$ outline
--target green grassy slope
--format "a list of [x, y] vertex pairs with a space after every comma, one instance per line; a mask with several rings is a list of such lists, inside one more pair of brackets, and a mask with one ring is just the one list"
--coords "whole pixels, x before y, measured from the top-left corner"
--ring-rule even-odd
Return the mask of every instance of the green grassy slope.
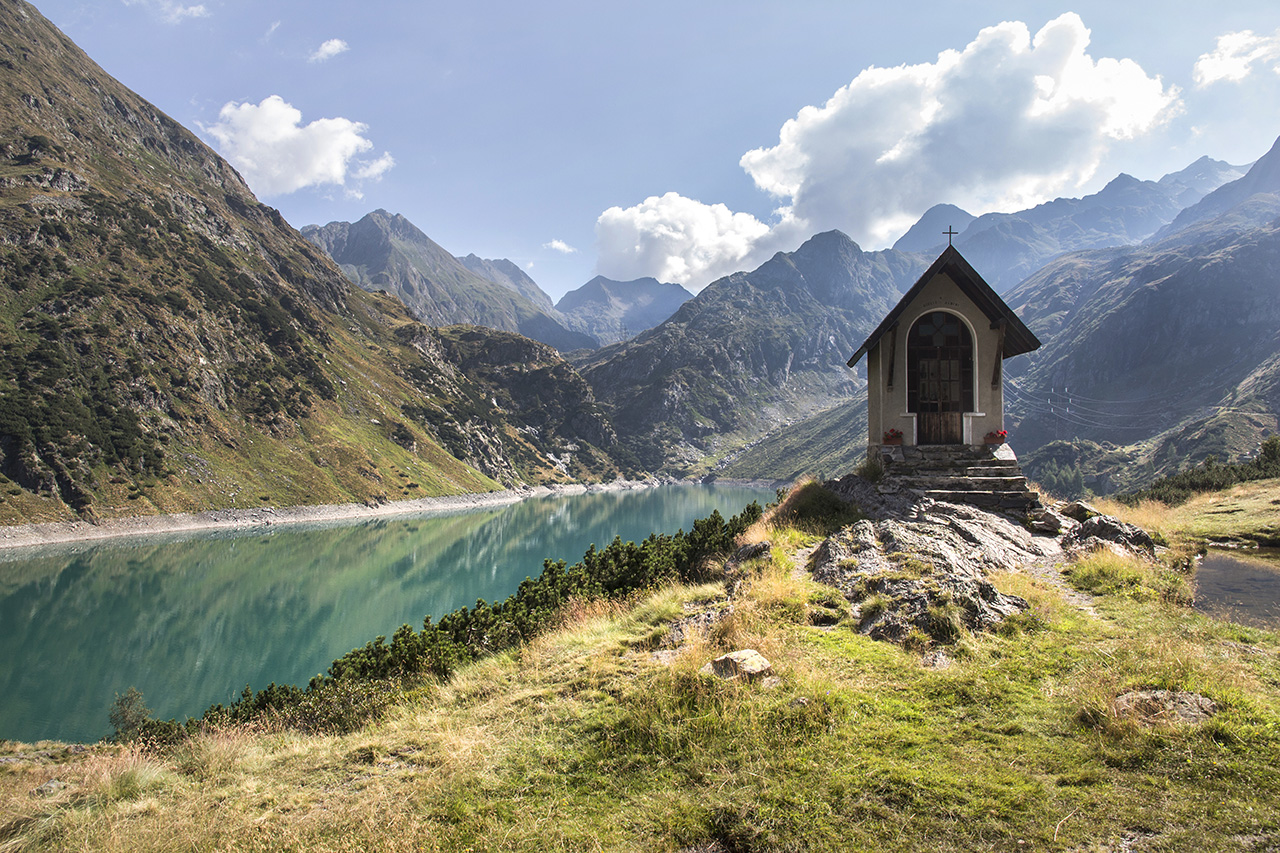
[[[1027, 597], [1031, 610], [998, 633], [966, 634], [948, 648], [949, 666], [926, 667], [919, 653], [857, 634], [842, 598], [798, 575], [792, 555], [819, 539], [811, 532], [779, 525], [761, 533], [774, 542], [774, 554], [748, 563], [741, 593], [724, 616], [723, 586], [669, 587], [627, 602], [570, 604], [561, 628], [510, 652], [470, 665], [446, 683], [409, 684], [382, 720], [343, 737], [233, 728], [208, 730], [170, 754], [107, 746], [76, 754], [56, 744], [4, 746], [0, 820], [14, 849], [119, 850], [234, 847], [252, 850], [1017, 850], [1266, 850], [1280, 841], [1280, 708], [1273, 687], [1280, 674], [1280, 635], [1209, 620], [1157, 595], [1144, 565], [1119, 566], [1119, 584], [1100, 583], [1105, 566], [1090, 564], [1072, 571], [1099, 591], [1087, 611], [1065, 601], [1057, 583], [1020, 574], [993, 578], [999, 589]], [[1182, 723], [1125, 709], [1114, 700], [1128, 691], [1154, 688], [1197, 693], [1214, 701], [1217, 713], [1202, 722]], [[756, 648], [772, 661], [777, 684], [722, 682], [698, 672], [704, 663], [726, 650]], [[662, 659], [655, 658], [676, 619], [717, 611], [721, 620]], [[29, 792], [55, 776], [67, 786], [33, 797]]]
[[[452, 365], [445, 351], [449, 336], [417, 325], [397, 301], [353, 288], [327, 258], [252, 194], [233, 169], [194, 136], [110, 77], [25, 2], [0, 0], [0, 477], [0, 523], [235, 506], [381, 500], [494, 489], [504, 484], [569, 478], [549, 459], [566, 445], [592, 443], [574, 431], [529, 434], [515, 413], [491, 402], [504, 393], [500, 375], [482, 381]], [[615, 470], [605, 452], [572, 475], [605, 477]], [[588, 391], [570, 392], [592, 427], [599, 421]], [[541, 365], [555, 355], [540, 351], [528, 357]]]

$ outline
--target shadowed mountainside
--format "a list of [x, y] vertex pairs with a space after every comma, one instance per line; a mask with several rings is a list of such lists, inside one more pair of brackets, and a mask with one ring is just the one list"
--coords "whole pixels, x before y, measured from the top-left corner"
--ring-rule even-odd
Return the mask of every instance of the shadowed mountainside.
[[630, 341], [605, 348], [582, 359], [579, 367], [607, 406], [623, 444], [634, 452], [643, 466], [687, 474], [705, 469], [705, 457], [721, 455], [753, 441], [785, 421], [811, 414], [847, 400], [860, 385], [844, 362], [926, 266], [920, 256], [892, 251], [866, 253], [844, 234], [834, 231], [813, 237], [793, 253], [780, 253], [753, 272], [736, 273], [712, 283], [667, 321]]
[[[386, 499], [493, 489], [501, 482], [565, 478], [551, 459], [584, 436], [524, 431], [516, 414], [499, 406], [507, 376], [470, 374], [452, 364], [453, 333], [431, 331], [410, 319], [399, 302], [353, 288], [324, 255], [253, 195], [235, 171], [195, 136], [109, 76], [26, 2], [0, 0], [0, 422], [0, 519], [32, 521], [82, 514], [132, 514], [205, 508]], [[585, 412], [595, 406], [584, 387], [573, 391]], [[549, 351], [535, 355], [539, 363], [556, 359]], [[604, 460], [592, 475], [614, 471]]]

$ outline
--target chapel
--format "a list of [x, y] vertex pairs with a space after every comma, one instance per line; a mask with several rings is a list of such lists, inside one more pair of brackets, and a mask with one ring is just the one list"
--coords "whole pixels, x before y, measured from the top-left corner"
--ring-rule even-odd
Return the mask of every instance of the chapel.
[[1002, 364], [1005, 359], [1033, 351], [1041, 345], [1037, 338], [952, 245], [948, 246], [848, 360], [850, 368], [867, 356], [867, 374], [869, 449], [900, 444], [905, 447], [1002, 445], [1004, 438]]

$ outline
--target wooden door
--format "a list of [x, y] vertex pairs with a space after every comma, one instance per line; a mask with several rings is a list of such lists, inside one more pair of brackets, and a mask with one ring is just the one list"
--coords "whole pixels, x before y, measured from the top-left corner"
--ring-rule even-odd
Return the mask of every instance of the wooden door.
[[939, 311], [924, 315], [913, 325], [908, 340], [908, 410], [917, 413], [917, 444], [963, 444], [963, 412], [973, 411], [973, 358], [972, 341], [966, 325], [954, 314]]

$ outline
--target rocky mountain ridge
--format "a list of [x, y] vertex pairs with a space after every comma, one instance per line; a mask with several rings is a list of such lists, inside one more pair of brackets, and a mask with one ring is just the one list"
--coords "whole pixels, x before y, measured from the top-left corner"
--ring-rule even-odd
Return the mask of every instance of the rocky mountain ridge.
[[1164, 176], [1158, 181], [1141, 181], [1127, 174], [1119, 175], [1098, 192], [1079, 198], [1059, 198], [1015, 213], [992, 213], [976, 217], [952, 205], [935, 205], [893, 247], [901, 251], [921, 251], [934, 258], [946, 244], [942, 237], [946, 225], [960, 229], [953, 242], [996, 290], [1003, 293], [1061, 255], [1075, 251], [1141, 243], [1174, 221], [1183, 210], [1218, 188], [1241, 177], [1247, 168], [1203, 157], [1181, 170]]
[[608, 408], [622, 443], [634, 452], [642, 466], [687, 474], [705, 470], [707, 459], [742, 447], [789, 419], [808, 415], [849, 399], [858, 392], [858, 379], [843, 363], [926, 266], [918, 255], [892, 251], [866, 253], [844, 234], [834, 231], [816, 235], [793, 253], [779, 253], [751, 273], [736, 273], [712, 283], [662, 324], [631, 340], [587, 355], [576, 363]]
[[[106, 74], [27, 2], [0, 0], [0, 350], [0, 518], [29, 521], [162, 511], [399, 498], [495, 489], [504, 483], [610, 476], [616, 469], [604, 450], [592, 456], [597, 466], [562, 463], [568, 446], [589, 444], [566, 419], [541, 432], [523, 431], [517, 412], [495, 402], [513, 396], [503, 383], [525, 379], [458, 367], [456, 334], [428, 329], [413, 321], [399, 302], [354, 288], [322, 253], [290, 227], [276, 211], [258, 202], [234, 170], [195, 136]], [[580, 385], [564, 390], [564, 399], [586, 413], [597, 411], [588, 389]], [[547, 349], [529, 358], [563, 379], [573, 372]], [[609, 432], [589, 416], [572, 420], [606, 442]]]
[[673, 315], [693, 295], [680, 285], [672, 283], [660, 283], [652, 276], [624, 282], [597, 276], [584, 285], [565, 294], [555, 306], [569, 327], [592, 336], [603, 346], [623, 341], [658, 325]]
[[593, 338], [568, 330], [554, 315], [523, 295], [516, 286], [499, 283], [476, 274], [424, 234], [404, 216], [377, 209], [354, 223], [332, 222], [324, 226], [305, 226], [301, 233], [334, 260], [352, 282], [367, 290], [383, 290], [399, 298], [416, 318], [430, 326], [469, 324], [519, 333], [564, 351], [595, 346]]

